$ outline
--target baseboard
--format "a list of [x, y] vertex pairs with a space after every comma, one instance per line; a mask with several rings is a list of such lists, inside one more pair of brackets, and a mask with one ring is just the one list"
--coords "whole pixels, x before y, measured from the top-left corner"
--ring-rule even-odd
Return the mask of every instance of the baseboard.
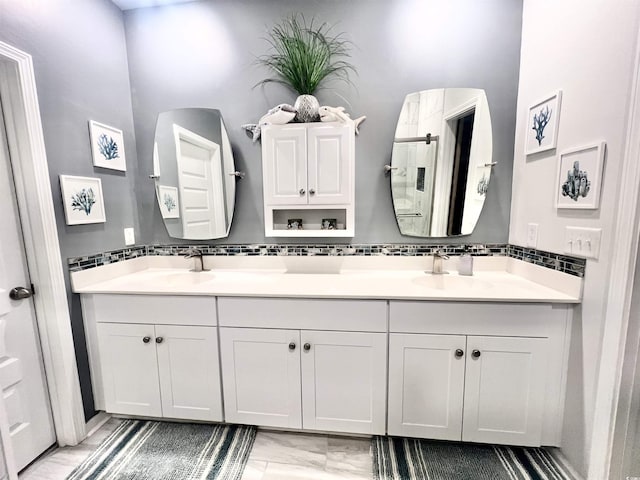
[[568, 460], [562, 453], [560, 449], [554, 447], [552, 448], [548, 448], [547, 450], [553, 457], [560, 464], [575, 477], [576, 480], [584, 480], [584, 477], [578, 473]]
[[87, 437], [89, 437], [105, 424], [112, 416], [105, 412], [100, 412], [90, 419], [86, 424]]

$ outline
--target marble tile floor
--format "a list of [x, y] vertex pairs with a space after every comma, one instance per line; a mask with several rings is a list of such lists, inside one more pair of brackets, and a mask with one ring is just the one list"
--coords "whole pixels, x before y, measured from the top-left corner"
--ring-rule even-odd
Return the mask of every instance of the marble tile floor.
[[[245, 470], [241, 480], [372, 480], [372, 459], [370, 451], [370, 439], [366, 438], [259, 430]], [[111, 418], [107, 423], [78, 446], [58, 448], [47, 453], [22, 472], [19, 476], [20, 480], [64, 480], [72, 470], [86, 458], [114, 429], [121, 420]]]

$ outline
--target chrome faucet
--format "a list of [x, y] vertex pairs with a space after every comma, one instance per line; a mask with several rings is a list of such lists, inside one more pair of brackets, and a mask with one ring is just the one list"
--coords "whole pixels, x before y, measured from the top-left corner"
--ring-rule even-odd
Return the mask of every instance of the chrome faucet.
[[203, 258], [203, 254], [201, 250], [197, 248], [190, 248], [183, 252], [185, 258], [194, 258], [194, 268], [190, 271], [197, 272], [208, 271], [204, 269]]
[[443, 254], [440, 250], [436, 250], [433, 255], [433, 265], [432, 274], [444, 274], [449, 273], [443, 270], [443, 260], [447, 260], [450, 258], [445, 254]]

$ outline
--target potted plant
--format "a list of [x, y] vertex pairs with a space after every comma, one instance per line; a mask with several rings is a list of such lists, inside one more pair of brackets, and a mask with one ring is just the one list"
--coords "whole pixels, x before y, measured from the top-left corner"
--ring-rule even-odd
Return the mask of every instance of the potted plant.
[[275, 73], [276, 77], [263, 80], [258, 85], [273, 82], [284, 84], [299, 93], [294, 105], [297, 111], [296, 121], [303, 122], [319, 121], [318, 113], [319, 103], [313, 95], [326, 78], [333, 77], [349, 83], [349, 72], [355, 72], [355, 68], [346, 59], [350, 57], [351, 42], [343, 38], [343, 33], [335, 35], [331, 34], [332, 27], [326, 23], [316, 24], [313, 19], [308, 24], [302, 15], [294, 14], [273, 27], [267, 40], [271, 46], [271, 53], [258, 57], [258, 63], [267, 67]]

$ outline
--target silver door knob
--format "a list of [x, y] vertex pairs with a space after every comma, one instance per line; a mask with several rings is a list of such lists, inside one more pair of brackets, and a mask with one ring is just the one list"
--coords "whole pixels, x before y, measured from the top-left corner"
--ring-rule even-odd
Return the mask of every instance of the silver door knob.
[[16, 287], [12, 289], [11, 289], [9, 293], [9, 297], [13, 300], [19, 300], [28, 298], [32, 297], [33, 293], [30, 289], [23, 287]]
[[302, 189], [299, 190], [299, 194], [302, 195], [304, 195], [306, 193], [305, 189], [300, 188]]

